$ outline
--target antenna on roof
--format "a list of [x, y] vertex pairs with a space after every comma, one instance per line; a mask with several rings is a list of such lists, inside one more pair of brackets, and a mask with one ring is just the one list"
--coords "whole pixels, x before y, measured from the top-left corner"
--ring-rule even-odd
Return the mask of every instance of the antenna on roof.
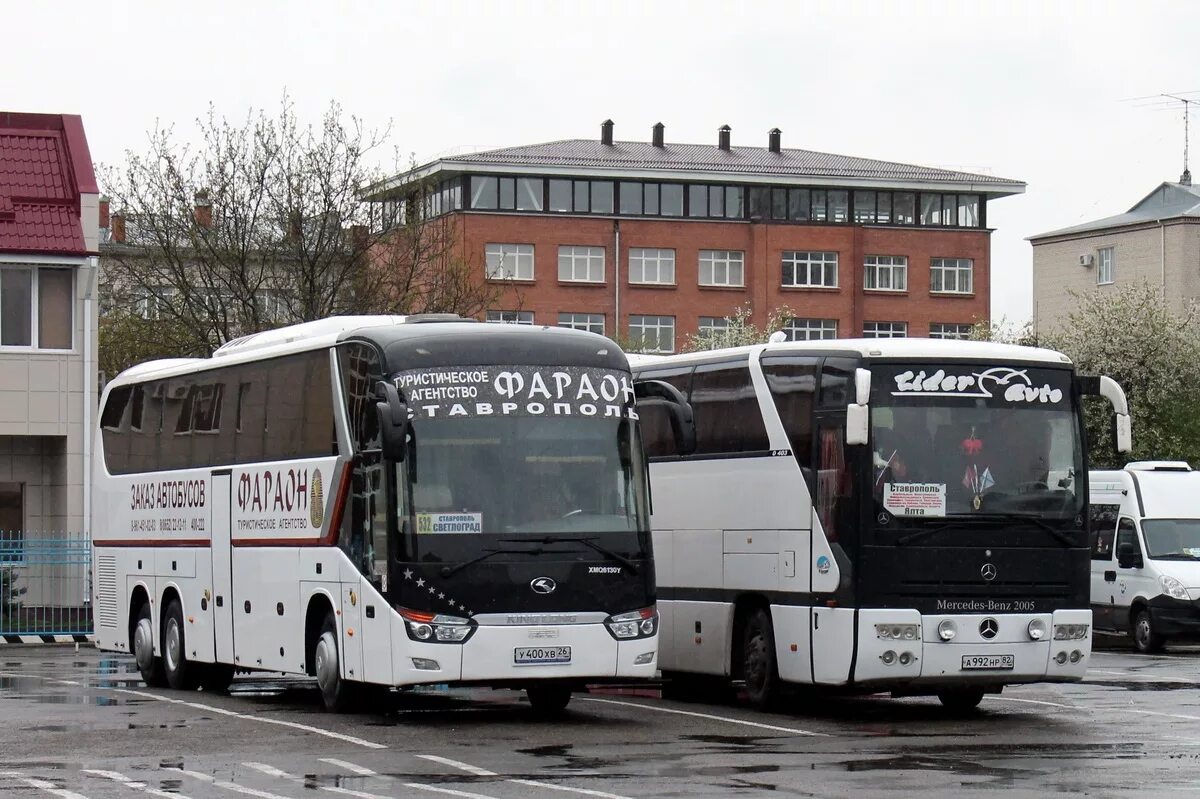
[[1177, 101], [1183, 103], [1184, 137], [1183, 164], [1184, 168], [1179, 180], [1179, 183], [1186, 186], [1190, 186], [1192, 182], [1189, 167], [1189, 136], [1190, 108], [1191, 100], [1169, 94], [1161, 93], [1162, 97]]

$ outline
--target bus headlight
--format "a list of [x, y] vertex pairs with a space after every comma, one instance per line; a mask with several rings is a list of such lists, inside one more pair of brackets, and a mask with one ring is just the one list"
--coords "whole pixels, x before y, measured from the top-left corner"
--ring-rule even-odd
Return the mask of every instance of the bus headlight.
[[953, 640], [957, 634], [955, 621], [949, 619], [945, 619], [938, 624], [938, 635], [940, 639], [947, 642]]
[[876, 624], [875, 627], [877, 638], [884, 640], [916, 640], [919, 636], [919, 625], [915, 624]]
[[618, 640], [626, 640], [650, 637], [656, 633], [657, 629], [658, 614], [655, 605], [630, 612], [609, 616], [605, 621], [605, 625], [611, 635]]
[[1040, 641], [1045, 637], [1047, 630], [1046, 623], [1040, 619], [1032, 619], [1027, 626], [1027, 632], [1030, 638], [1035, 641]]
[[1053, 638], [1058, 641], [1069, 640], [1081, 640], [1087, 638], [1089, 629], [1089, 625], [1085, 624], [1055, 624], [1053, 630]]
[[459, 617], [412, 610], [398, 607], [397, 609], [404, 621], [406, 631], [412, 640], [433, 643], [463, 643], [473, 634], [477, 626], [471, 619]]

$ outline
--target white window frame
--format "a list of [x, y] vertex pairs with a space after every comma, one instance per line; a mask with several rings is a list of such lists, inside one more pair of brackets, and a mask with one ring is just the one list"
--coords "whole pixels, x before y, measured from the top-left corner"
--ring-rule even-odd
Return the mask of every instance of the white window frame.
[[837, 338], [837, 319], [790, 318], [782, 330], [788, 337], [788, 341], [825, 340]]
[[598, 314], [579, 312], [558, 312], [558, 326], [573, 329], [586, 331], [604, 335], [605, 329], [605, 319], [604, 314]]
[[[486, 243], [485, 248], [485, 273], [488, 280], [496, 280], [534, 281], [535, 273], [535, 255], [534, 244], [500, 243]], [[509, 259], [513, 259], [514, 268], [507, 274], [506, 264]]]
[[578, 282], [600, 284], [605, 283], [605, 251], [604, 247], [581, 245], [559, 245], [558, 250], [558, 279], [562, 282]]
[[[656, 347], [652, 349], [643, 347], [642, 352], [671, 354], [675, 351], [675, 317], [662, 315], [629, 315], [629, 338], [633, 344], [644, 344], [646, 331], [654, 330]], [[669, 330], [669, 348], [662, 348], [662, 339], [663, 331]]]
[[[931, 268], [930, 287], [931, 293], [968, 295], [974, 293], [973, 274], [973, 260], [965, 258], [952, 258], [940, 257], [931, 259]], [[936, 279], [940, 277], [940, 287], [935, 287]], [[952, 282], [947, 278], [952, 278], [954, 288], [946, 288]]]
[[[630, 248], [629, 253], [628, 273], [630, 284], [657, 285], [675, 285], [675, 263], [676, 253], [674, 249], [656, 248]], [[647, 278], [653, 268], [654, 279]]]
[[709, 337], [721, 334], [729, 329], [730, 321], [728, 317], [715, 317], [701, 316], [698, 320], [698, 324], [697, 333], [699, 337]]
[[1098, 249], [1097, 262], [1097, 285], [1109, 285], [1114, 283], [1115, 273], [1114, 267], [1115, 257], [1115, 248], [1111, 246]]
[[908, 334], [907, 322], [873, 322], [869, 321], [864, 323], [863, 338], [906, 338]]
[[[839, 253], [824, 251], [783, 251], [781, 257], [781, 286], [792, 288], [838, 288], [839, 280]], [[789, 264], [792, 268], [792, 282], [787, 282], [782, 271]], [[832, 263], [832, 283], [826, 282], [826, 267]], [[804, 282], [798, 279], [799, 271], [803, 266], [805, 277]], [[814, 267], [819, 274], [819, 281], [812, 281]]]
[[[75, 353], [77, 343], [76, 326], [79, 312], [78, 303], [76, 299], [78, 290], [77, 277], [78, 269], [71, 264], [59, 263], [48, 263], [43, 266], [21, 262], [13, 264], [4, 263], [2, 269], [16, 271], [27, 271], [31, 273], [30, 301], [30, 345], [8, 345], [0, 344], [0, 352]], [[68, 269], [71, 274], [71, 346], [66, 348], [48, 348], [39, 346], [40, 326], [40, 278], [39, 273], [41, 268], [52, 269]], [[0, 299], [0, 313], [2, 313], [2, 299]]]
[[744, 252], [728, 250], [699, 250], [699, 285], [706, 286], [743, 288], [745, 285]]
[[907, 280], [908, 258], [904, 256], [869, 255], [864, 258], [864, 289], [872, 291], [901, 292], [906, 292], [908, 288]]
[[930, 324], [929, 338], [934, 339], [957, 340], [965, 340], [969, 339], [973, 326], [971, 323], [945, 323], [935, 322]]
[[535, 325], [534, 314], [532, 311], [517, 310], [488, 310], [486, 313], [486, 322], [497, 324]]

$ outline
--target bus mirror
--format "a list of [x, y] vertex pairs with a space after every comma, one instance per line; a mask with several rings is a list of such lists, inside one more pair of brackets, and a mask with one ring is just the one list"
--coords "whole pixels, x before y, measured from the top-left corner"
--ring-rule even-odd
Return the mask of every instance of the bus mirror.
[[1115, 422], [1116, 447], [1119, 452], [1132, 452], [1131, 420], [1126, 396], [1119, 383], [1107, 376], [1076, 376], [1076, 382], [1080, 393], [1086, 395], [1098, 395], [1108, 400], [1116, 415]]
[[691, 455], [696, 450], [696, 432], [692, 408], [682, 393], [676, 387], [664, 381], [651, 379], [635, 382], [635, 399], [640, 402], [648, 400], [665, 402], [679, 455]]
[[1133, 452], [1132, 441], [1131, 420], [1129, 414], [1116, 414], [1116, 443], [1118, 452], [1127, 453]]
[[855, 402], [859, 405], [866, 405], [869, 403], [871, 387], [871, 373], [869, 369], [858, 368], [855, 372]]
[[376, 407], [382, 452], [384, 457], [397, 461], [404, 460], [407, 450], [407, 435], [409, 423], [407, 405], [401, 398], [395, 385], [381, 380], [376, 386]]
[[868, 443], [869, 425], [869, 406], [861, 403], [852, 403], [847, 406], [846, 427], [846, 436], [845, 440], [847, 445], [864, 445]]

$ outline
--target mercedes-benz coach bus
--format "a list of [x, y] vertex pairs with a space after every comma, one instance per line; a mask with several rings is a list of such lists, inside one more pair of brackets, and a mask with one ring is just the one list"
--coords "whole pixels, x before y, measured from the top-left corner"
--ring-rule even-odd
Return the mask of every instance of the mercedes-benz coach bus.
[[132, 653], [147, 683], [178, 688], [227, 687], [236, 668], [314, 675], [329, 709], [343, 708], [362, 687], [464, 682], [525, 689], [536, 709], [560, 710], [580, 683], [655, 676], [658, 626], [647, 504], [647, 480], [627, 356], [607, 338], [575, 330], [475, 323], [427, 317], [339, 317], [256, 334], [223, 346], [211, 358], [151, 362], [129, 369], [106, 385], [96, 436], [93, 509], [95, 630], [100, 649]]
[[660, 611], [660, 668], [668, 679], [700, 674], [740, 679], [753, 703], [767, 705], [783, 683], [839, 687], [843, 690], [937, 696], [951, 709], [969, 709], [1006, 684], [1082, 679], [1091, 652], [1086, 447], [1081, 430], [1081, 396], [1095, 392], [1108, 398], [1116, 411], [1119, 445], [1128, 450], [1129, 424], [1124, 394], [1112, 379], [1078, 377], [1066, 356], [1049, 350], [960, 341], [871, 339], [779, 343], [674, 356], [632, 356], [636, 378], [668, 382], [690, 401], [695, 425], [695, 452], [678, 453], [661, 408], [646, 402], [640, 411], [654, 490], [653, 521]]

